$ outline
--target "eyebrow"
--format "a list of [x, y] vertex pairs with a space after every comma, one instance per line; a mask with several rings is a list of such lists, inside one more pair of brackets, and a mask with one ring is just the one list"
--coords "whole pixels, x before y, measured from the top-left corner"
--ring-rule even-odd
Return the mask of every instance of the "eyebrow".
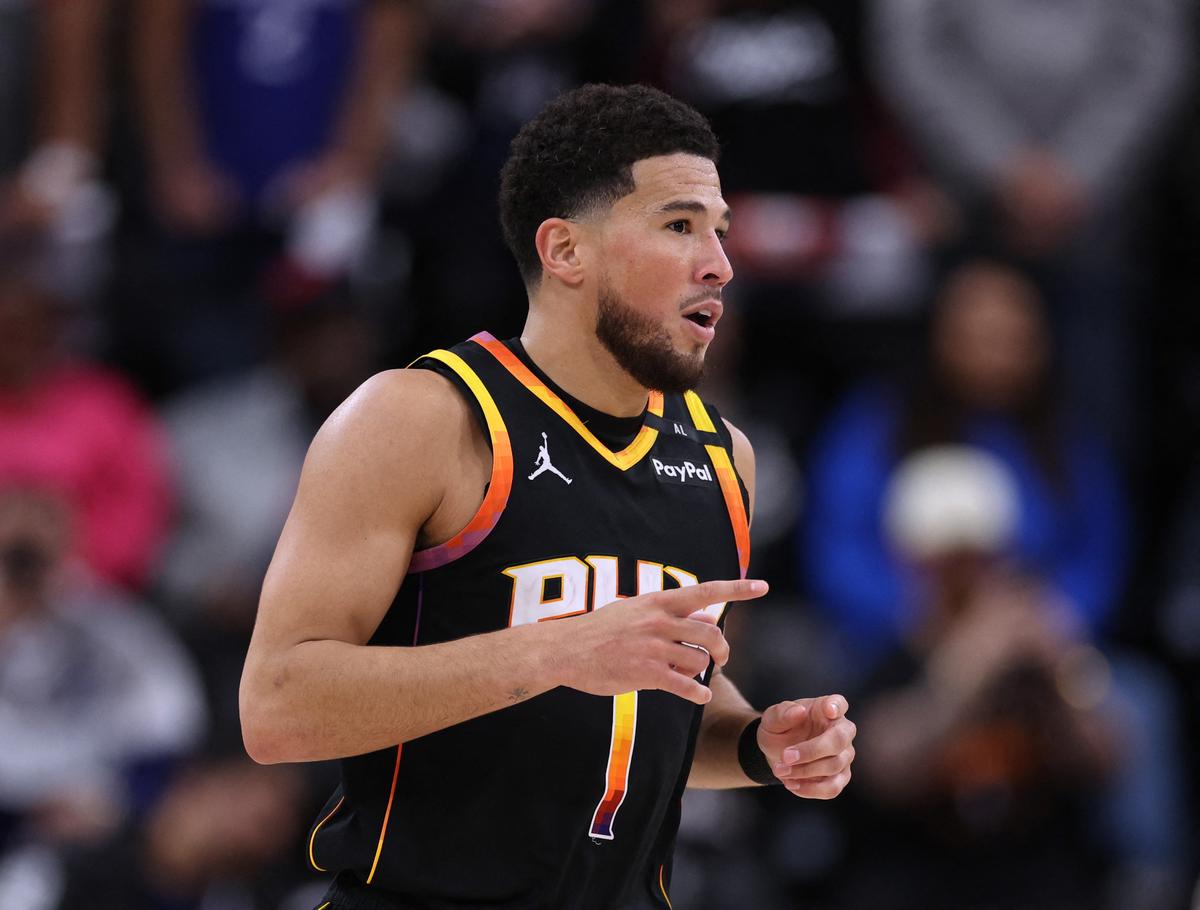
[[[681, 211], [704, 215], [708, 213], [708, 207], [701, 202], [682, 200], [671, 200], [654, 209], [654, 214], [666, 214]], [[727, 207], [719, 219], [728, 223], [731, 219], [732, 211]]]

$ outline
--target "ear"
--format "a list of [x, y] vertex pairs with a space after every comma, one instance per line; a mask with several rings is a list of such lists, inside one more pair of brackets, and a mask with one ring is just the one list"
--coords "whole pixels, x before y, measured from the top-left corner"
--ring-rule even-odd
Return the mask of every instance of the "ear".
[[555, 278], [572, 287], [577, 287], [584, 281], [584, 272], [578, 248], [578, 244], [582, 238], [581, 225], [561, 218], [551, 218], [542, 222], [535, 235], [535, 244], [545, 275]]

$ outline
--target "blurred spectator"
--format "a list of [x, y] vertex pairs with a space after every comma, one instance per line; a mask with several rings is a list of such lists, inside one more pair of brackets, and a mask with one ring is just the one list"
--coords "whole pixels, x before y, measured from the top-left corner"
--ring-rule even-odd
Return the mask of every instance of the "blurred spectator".
[[[689, 102], [710, 119], [722, 145], [720, 168], [723, 193], [735, 216], [725, 246], [737, 276], [721, 330], [708, 358], [705, 393], [753, 437], [766, 488], [792, 489], [797, 471], [793, 449], [810, 435], [821, 398], [867, 365], [876, 366], [893, 351], [894, 322], [908, 320], [927, 290], [926, 248], [945, 231], [932, 185], [921, 178], [874, 92], [863, 63], [863, 0], [652, 0], [646, 3], [615, 3], [624, 16], [621, 37], [610, 55], [621, 77], [651, 83]], [[755, 520], [755, 564], [770, 577], [792, 577], [790, 540], [797, 512], [793, 496], [769, 496], [760, 501]], [[779, 420], [778, 401], [788, 401], [787, 422]]]
[[[111, 589], [95, 586], [70, 564], [72, 511], [67, 503], [46, 489], [5, 485], [0, 490], [0, 732], [5, 744], [0, 760], [0, 853], [18, 843], [67, 844], [97, 841], [113, 831], [155, 795], [164, 764], [194, 746], [203, 730], [205, 711], [199, 681], [183, 649], [164, 625], [143, 607]], [[10, 881], [0, 880], [0, 894]]]
[[1104, 448], [1058, 407], [1051, 371], [1051, 341], [1038, 290], [1018, 273], [1000, 264], [976, 261], [959, 268], [945, 284], [930, 319], [929, 348], [912, 383], [899, 391], [871, 385], [856, 391], [835, 413], [813, 452], [807, 517], [800, 560], [813, 595], [865, 663], [890, 649], [922, 618], [915, 612], [924, 600], [921, 583], [891, 549], [882, 526], [884, 491], [896, 464], [908, 454], [931, 445], [962, 443], [979, 447], [1000, 459], [1015, 478], [1019, 507], [1011, 555], [1022, 570], [1042, 580], [1090, 632], [1098, 632], [1117, 602], [1127, 559], [1127, 519], [1120, 484]]
[[1121, 443], [1132, 443], [1138, 328], [1132, 303], [1137, 296], [1129, 227], [1147, 171], [1185, 86], [1183, 75], [1192, 50], [1190, 3], [1180, 0], [875, 0], [874, 48], [880, 85], [889, 95], [936, 177], [968, 214], [976, 230], [1006, 252], [1040, 264], [1049, 298], [1063, 326], [1067, 390], [1074, 406]]
[[828, 306], [860, 312], [908, 306], [922, 283], [920, 248], [942, 230], [929, 187], [919, 178], [875, 96], [862, 62], [862, 3], [857, 0], [711, 0], [685, 4], [659, 0], [648, 5], [648, 51], [641, 63], [652, 80], [691, 102], [709, 117], [722, 140], [721, 183], [738, 218], [738, 229], [730, 233], [729, 244], [742, 281], [799, 280], [823, 288], [818, 300]]
[[136, 589], [143, 583], [165, 537], [169, 512], [169, 488], [160, 429], [150, 412], [124, 378], [102, 368], [72, 359], [63, 348], [61, 310], [44, 288], [37, 251], [0, 245], [0, 480], [31, 480], [51, 485], [67, 498], [77, 515], [79, 553], [98, 577]]
[[427, 3], [428, 38], [419, 85], [406, 98], [393, 127], [395, 147], [389, 170], [392, 216], [401, 223], [411, 247], [413, 273], [408, 333], [416, 338], [403, 347], [407, 357], [486, 327], [491, 331], [519, 333], [526, 310], [526, 291], [497, 230], [499, 175], [509, 144], [522, 124], [558, 93], [588, 80], [612, 81], [624, 73], [617, 61], [627, 57], [635, 34], [625, 0], [456, 0]]
[[302, 835], [302, 814], [307, 808], [302, 775], [295, 767], [259, 767], [243, 757], [201, 761], [176, 778], [142, 820], [98, 847], [73, 853], [57, 874], [58, 899], [48, 903], [46, 910], [235, 910], [310, 910], [324, 885], [305, 899], [303, 884], [312, 878], [304, 872], [302, 854], [295, 846]]
[[[722, 330], [709, 357], [711, 384], [706, 390], [739, 425], [748, 425], [766, 462], [794, 472], [790, 449], [809, 437], [823, 398], [865, 368], [878, 368], [894, 354], [896, 325], [910, 321], [929, 283], [928, 249], [948, 231], [943, 202], [930, 180], [923, 178], [877, 96], [863, 61], [864, 0], [655, 0], [642, 6], [641, 43], [628, 71], [685, 99], [709, 118], [722, 142], [721, 175], [723, 192], [735, 216], [725, 245], [737, 274]], [[795, 517], [791, 497], [766, 497], [755, 551], [761, 571], [778, 567], [789, 576], [788, 546], [772, 546], [776, 527], [787, 537]], [[776, 401], [788, 401], [786, 430], [779, 434]]]
[[894, 100], [938, 175], [964, 203], [992, 205], [1015, 248], [1046, 254], [1068, 243], [1088, 218], [1111, 217], [1138, 184], [1184, 87], [1183, 76], [1189, 49], [1187, 5], [1179, 0], [1139, 0], [1132, 2], [1077, 0], [1031, 3], [1026, 0], [948, 2], [944, 0], [875, 0], [877, 19], [874, 33], [881, 83]]
[[[977, 261], [961, 266], [947, 281], [931, 316], [930, 349], [917, 379], [899, 393], [874, 386], [857, 392], [836, 414], [814, 453], [801, 558], [811, 590], [843, 640], [854, 671], [897, 687], [946, 671], [946, 685], [963, 704], [945, 720], [982, 719], [976, 694], [1017, 699], [1004, 717], [1031, 720], [1021, 706], [1032, 700], [1048, 710], [1052, 727], [1083, 723], [1050, 697], [1075, 654], [1099, 655], [1074, 646], [1097, 644], [1122, 588], [1128, 533], [1121, 489], [1103, 448], [1057, 406], [1051, 370], [1051, 343], [1037, 291], [1021, 274], [996, 263]], [[1144, 892], [1145, 906], [1170, 906], [1160, 894], [1178, 883], [1182, 850], [1182, 792], [1176, 742], [1177, 711], [1162, 673], [1152, 666], [1110, 653], [1114, 698], [1128, 706], [1116, 724], [1124, 750], [1103, 795], [1088, 811], [1106, 816], [1093, 841], [1117, 858], [1111, 894], [1128, 887]], [[928, 527], [888, 512], [888, 486], [902, 481], [904, 458], [943, 445], [968, 445], [985, 454], [993, 468], [992, 499], [979, 499], [948, 538], [937, 511], [929, 513]], [[1054, 774], [1036, 778], [1046, 785], [1065, 779], [1084, 783], [1091, 738], [1084, 724], [1064, 766], [1055, 755], [1040, 755], [1033, 766]], [[954, 503], [953, 462], [932, 485], [932, 491]], [[1032, 679], [1008, 677], [1015, 660], [1038, 668]], [[979, 752], [1000, 759], [1014, 752], [1005, 745]], [[932, 741], [911, 745], [935, 750], [943, 746], [940, 729]], [[921, 555], [954, 555], [923, 566]], [[1025, 729], [1021, 737], [1041, 737], [1040, 727]], [[931, 724], [943, 717], [925, 704]], [[917, 788], [922, 776], [910, 768], [911, 783]], [[908, 528], [906, 535], [888, 534], [900, 524]], [[1104, 665], [1088, 657], [1083, 666]]]
[[1104, 855], [1084, 812], [1122, 757], [1118, 738], [1129, 728], [1124, 717], [1130, 707], [1112, 696], [1111, 672], [1103, 655], [1080, 640], [1069, 615], [1036, 582], [1005, 563], [1017, 516], [1017, 486], [1002, 463], [977, 449], [947, 446], [918, 451], [899, 466], [885, 496], [888, 541], [922, 579], [927, 596], [919, 623], [860, 699], [862, 798], [871, 805], [870, 844], [855, 863], [852, 906], [920, 910], [1022, 907], [1098, 908]]
[[269, 362], [250, 372], [193, 389], [165, 406], [163, 413], [170, 440], [178, 487], [179, 521], [163, 567], [161, 583], [171, 602], [188, 611], [208, 612], [236, 600], [245, 619], [252, 617], [262, 576], [286, 517], [308, 444], [323, 421], [377, 366], [370, 324], [341, 288], [327, 288], [305, 301], [275, 302], [276, 354]]
[[116, 299], [120, 358], [159, 390], [176, 390], [179, 385], [246, 368], [266, 356], [267, 318], [259, 306], [261, 286], [273, 269], [300, 270], [323, 279], [341, 274], [361, 263], [374, 234], [380, 173], [387, 145], [390, 112], [415, 60], [416, 3], [409, 0], [250, 0], [143, 0], [135, 5], [133, 72], [148, 171], [145, 223], [129, 251], [126, 281]]
[[275, 356], [261, 367], [193, 389], [165, 405], [164, 417], [169, 434], [179, 497], [178, 522], [164, 559], [157, 589], [179, 623], [189, 644], [201, 662], [213, 703], [215, 737], [224, 743], [242, 744], [236, 698], [245, 649], [250, 637], [262, 578], [290, 507], [309, 442], [324, 419], [377, 368], [378, 341], [373, 326], [344, 285], [276, 287], [270, 303], [275, 327]]
[[115, 223], [116, 200], [100, 180], [108, 110], [105, 44], [112, 3], [108, 0], [65, 0], [49, 3], [26, 0], [5, 0], [0, 8], [0, 242], [32, 236], [46, 244], [55, 257], [58, 290], [80, 296], [92, 291], [99, 276], [98, 246]]
[[[168, 228], [181, 233], [209, 234], [224, 231], [240, 221], [295, 216], [307, 205], [323, 200], [328, 206], [340, 194], [371, 193], [386, 142], [386, 113], [399, 87], [401, 74], [411, 66], [411, 4], [400, 0], [322, 0], [301, 4], [277, 0], [231, 3], [220, 0], [149, 0], [138, 4], [136, 75], [157, 214]], [[319, 257], [306, 264], [325, 272]], [[346, 262], [333, 262], [334, 271]]]

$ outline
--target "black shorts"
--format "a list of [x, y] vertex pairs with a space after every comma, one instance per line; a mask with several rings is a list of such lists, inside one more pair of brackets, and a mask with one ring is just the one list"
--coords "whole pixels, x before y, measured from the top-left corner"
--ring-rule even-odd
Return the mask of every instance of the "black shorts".
[[314, 910], [406, 910], [406, 906], [377, 888], [367, 886], [351, 873], [343, 872], [338, 875]]

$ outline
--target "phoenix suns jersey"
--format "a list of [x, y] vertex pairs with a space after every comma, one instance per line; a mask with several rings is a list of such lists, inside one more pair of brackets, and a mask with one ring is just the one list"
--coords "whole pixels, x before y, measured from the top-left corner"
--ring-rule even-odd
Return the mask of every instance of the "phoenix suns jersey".
[[[342, 760], [342, 782], [320, 814], [308, 838], [309, 862], [319, 870], [337, 871], [405, 908], [668, 908], [671, 856], [702, 709], [682, 698], [656, 690], [601, 697], [562, 687], [498, 711], [391, 748]], [[422, 645], [587, 613], [627, 596], [745, 575], [749, 552], [745, 491], [732, 465], [730, 435], [718, 415], [695, 395], [651, 394], [640, 427], [626, 446], [616, 452], [599, 439], [545, 377], [507, 345], [484, 333], [449, 351], [435, 351], [413, 364], [448, 375], [473, 405], [490, 441], [494, 465], [484, 499], [473, 519], [446, 544], [415, 552], [397, 598], [370, 641], [378, 645]], [[724, 603], [707, 609], [722, 621]]]

